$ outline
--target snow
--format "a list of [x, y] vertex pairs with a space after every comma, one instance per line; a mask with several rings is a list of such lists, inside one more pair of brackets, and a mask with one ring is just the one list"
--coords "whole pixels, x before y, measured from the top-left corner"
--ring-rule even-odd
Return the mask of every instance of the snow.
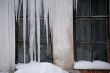
[[17, 64], [16, 67], [18, 70], [13, 73], [67, 73], [69, 72], [65, 71], [59, 67], [53, 64], [45, 62], [42, 63], [32, 62], [28, 64]]
[[74, 67], [74, 69], [108, 69], [106, 70], [110, 69], [110, 63], [105, 62], [97, 60], [92, 62], [88, 61], [81, 61], [75, 62]]

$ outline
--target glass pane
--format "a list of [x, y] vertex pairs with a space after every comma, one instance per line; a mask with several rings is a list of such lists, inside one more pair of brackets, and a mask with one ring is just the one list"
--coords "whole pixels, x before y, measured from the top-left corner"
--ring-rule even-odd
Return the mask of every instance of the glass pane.
[[[19, 63], [23, 63], [24, 61], [24, 55], [23, 42], [16, 42], [19, 43], [15, 46], [17, 46], [16, 51], [16, 64]], [[26, 44], [26, 55], [25, 60], [26, 58], [26, 63], [29, 63], [30, 59], [29, 58], [29, 46], [30, 45]]]
[[17, 35], [16, 38], [17, 36], [17, 41], [23, 41], [23, 20], [21, 18], [20, 21], [17, 25], [16, 23], [16, 29], [17, 33], [15, 34]]
[[86, 19], [76, 19], [76, 41], [91, 41], [91, 25], [90, 20]]
[[107, 15], [107, 0], [92, 0], [92, 15]]
[[46, 40], [47, 42], [46, 37], [46, 28], [44, 24], [44, 20], [45, 19], [41, 18], [41, 23], [40, 28], [41, 26], [40, 31], [40, 35], [41, 33], [40, 38], [40, 42], [43, 43], [47, 43]]
[[41, 48], [39, 49], [41, 49], [40, 53], [41, 51], [40, 56], [40, 61], [43, 62], [49, 62], [48, 50], [47, 49], [47, 44], [41, 44]]
[[77, 43], [76, 48], [77, 46], [76, 51], [76, 61], [84, 60], [91, 61], [91, 50], [89, 44], [90, 43]]
[[[21, 18], [20, 23], [18, 24], [18, 23], [16, 24], [16, 40], [18, 40], [16, 41], [16, 65], [17, 63], [23, 63], [24, 62], [24, 49], [23, 49], [24, 47], [23, 47], [23, 19]], [[41, 44], [40, 50], [41, 49], [41, 56], [40, 57], [41, 57], [41, 62], [49, 62], [49, 55], [48, 55], [47, 42], [46, 41], [48, 40], [46, 39], [46, 29], [44, 25], [44, 20], [43, 19], [41, 20], [41, 29], [40, 29], [40, 33], [41, 33], [40, 40], [41, 43], [40, 44]], [[26, 27], [26, 43], [28, 43], [26, 44], [26, 63], [30, 62], [30, 55], [29, 55], [29, 33], [30, 33], [30, 26], [29, 25], [31, 25], [27, 22], [27, 27]], [[35, 39], [37, 43], [37, 39]], [[36, 34], [36, 37], [37, 37], [37, 34]], [[37, 53], [37, 50], [36, 50], [36, 53]], [[36, 57], [37, 57], [37, 54], [36, 54]], [[36, 49], [38, 48], [36, 47]], [[36, 61], [38, 61], [36, 60]], [[37, 58], [36, 58], [37, 59]]]
[[91, 0], [77, 0], [77, 4], [76, 13], [77, 16], [90, 16], [90, 9], [91, 5], [90, 7], [91, 3], [90, 4]]
[[93, 43], [95, 44], [93, 50], [94, 60], [99, 60], [108, 62], [107, 61], [107, 44], [105, 43]]
[[97, 18], [97, 19], [93, 21], [92, 28], [93, 33], [92, 34], [93, 40], [99, 42], [106, 42], [107, 40], [107, 33], [108, 29], [106, 28], [108, 28], [107, 24], [107, 20], [105, 19]]

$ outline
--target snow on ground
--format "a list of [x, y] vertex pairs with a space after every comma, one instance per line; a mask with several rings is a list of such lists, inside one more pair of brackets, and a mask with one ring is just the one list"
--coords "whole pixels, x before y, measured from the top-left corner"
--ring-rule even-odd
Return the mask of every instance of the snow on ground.
[[67, 73], [69, 72], [65, 71], [59, 67], [53, 64], [45, 62], [44, 63], [40, 62], [42, 63], [32, 62], [28, 64], [20, 64], [16, 65], [16, 69], [19, 69], [13, 73]]
[[110, 63], [105, 62], [97, 60], [92, 62], [88, 61], [81, 61], [75, 62], [74, 67], [74, 69], [105, 69], [110, 70]]

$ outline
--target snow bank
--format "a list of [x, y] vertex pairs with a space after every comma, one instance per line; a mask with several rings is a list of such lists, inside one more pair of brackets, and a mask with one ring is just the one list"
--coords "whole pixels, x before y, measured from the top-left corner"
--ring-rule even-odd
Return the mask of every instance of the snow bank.
[[108, 69], [106, 70], [110, 69], [110, 63], [105, 62], [96, 60], [96, 61], [91, 62], [89, 61], [81, 61], [75, 62], [74, 67], [74, 69]]
[[47, 62], [42, 63], [32, 62], [28, 64], [20, 64], [16, 65], [16, 67], [18, 70], [13, 73], [67, 73], [69, 72], [65, 71], [59, 67], [50, 63], [45, 63]]

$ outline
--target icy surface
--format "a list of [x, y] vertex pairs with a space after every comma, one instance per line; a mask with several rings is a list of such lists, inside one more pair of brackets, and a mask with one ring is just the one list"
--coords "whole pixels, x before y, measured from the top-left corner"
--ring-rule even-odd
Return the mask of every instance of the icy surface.
[[75, 62], [74, 67], [74, 69], [110, 69], [110, 63], [105, 62], [97, 60], [92, 62], [88, 61], [81, 61]]
[[20, 64], [16, 65], [17, 70], [18, 69], [15, 73], [67, 73], [69, 72], [65, 71], [59, 67], [53, 64], [44, 62], [45, 63], [30, 62], [32, 63], [26, 64]]

